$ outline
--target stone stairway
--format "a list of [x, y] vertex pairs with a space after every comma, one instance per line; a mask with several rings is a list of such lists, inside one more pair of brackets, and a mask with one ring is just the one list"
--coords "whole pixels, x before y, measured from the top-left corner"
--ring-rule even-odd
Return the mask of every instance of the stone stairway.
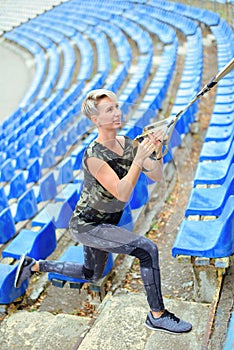
[[163, 332], [155, 332], [147, 329], [144, 324], [148, 308], [144, 293], [129, 293], [120, 289], [115, 295], [107, 295], [100, 306], [97, 318], [93, 319], [65, 314], [53, 315], [48, 312], [38, 312], [18, 311], [13, 314], [2, 322], [0, 330], [0, 339], [1, 350], [42, 350], [58, 350], [62, 349], [73, 350], [77, 349], [82, 350], [99, 350], [103, 349], [108, 350], [162, 350], [201, 349], [209, 309], [207, 305], [191, 302], [186, 302], [179, 300], [165, 298], [166, 307], [173, 312], [193, 324], [193, 329], [189, 334], [175, 335], [167, 334]]

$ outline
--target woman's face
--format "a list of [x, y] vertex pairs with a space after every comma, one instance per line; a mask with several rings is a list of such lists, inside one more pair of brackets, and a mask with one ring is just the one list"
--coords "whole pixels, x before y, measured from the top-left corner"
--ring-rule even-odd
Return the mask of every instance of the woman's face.
[[97, 115], [93, 116], [93, 122], [97, 125], [95, 126], [100, 127], [108, 129], [116, 129], [120, 127], [121, 125], [121, 121], [122, 113], [116, 100], [113, 100], [108, 97], [104, 97], [99, 103], [97, 108], [98, 108], [99, 113]]

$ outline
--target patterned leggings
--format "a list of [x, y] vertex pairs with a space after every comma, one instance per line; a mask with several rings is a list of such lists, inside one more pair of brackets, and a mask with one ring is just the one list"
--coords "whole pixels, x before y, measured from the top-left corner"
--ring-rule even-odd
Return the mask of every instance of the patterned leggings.
[[152, 311], [160, 311], [164, 309], [164, 305], [161, 290], [160, 272], [158, 258], [158, 248], [153, 242], [145, 237], [138, 236], [135, 234], [120, 227], [108, 224], [101, 224], [86, 232], [80, 233], [77, 228], [75, 216], [70, 223], [70, 230], [71, 234], [76, 241], [83, 244], [84, 252], [84, 264], [80, 264], [72, 262], [66, 262], [43, 260], [39, 260], [40, 271], [47, 272], [56, 272], [70, 277], [94, 281], [98, 279], [102, 276], [109, 253], [125, 254], [137, 257], [140, 261], [141, 275], [147, 295], [148, 303]]

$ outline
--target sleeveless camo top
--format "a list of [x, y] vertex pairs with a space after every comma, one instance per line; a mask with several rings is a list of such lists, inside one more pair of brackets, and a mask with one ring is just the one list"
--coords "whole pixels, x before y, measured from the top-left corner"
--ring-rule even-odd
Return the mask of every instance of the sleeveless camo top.
[[91, 226], [95, 226], [102, 223], [109, 223], [115, 225], [117, 225], [121, 217], [125, 204], [125, 203], [117, 199], [103, 187], [91, 173], [90, 173], [86, 163], [88, 157], [95, 157], [103, 160], [114, 170], [120, 179], [126, 175], [132, 163], [134, 157], [133, 150], [133, 141], [129, 138], [125, 136], [124, 139], [123, 155], [120, 156], [103, 145], [94, 140], [87, 148], [84, 154], [82, 163], [84, 174], [84, 187], [80, 199], [77, 204], [73, 215], [78, 218], [78, 231], [83, 232], [88, 230]]

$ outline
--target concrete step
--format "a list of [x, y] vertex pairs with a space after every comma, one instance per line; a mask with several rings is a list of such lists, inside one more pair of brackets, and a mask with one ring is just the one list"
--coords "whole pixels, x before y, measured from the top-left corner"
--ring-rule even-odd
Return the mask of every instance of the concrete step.
[[76, 346], [77, 341], [82, 335], [89, 328], [88, 324], [91, 319], [82, 317], [63, 314], [53, 315], [48, 312], [38, 312], [18, 311], [10, 316], [9, 318], [5, 318], [0, 327], [0, 350], [7, 350], [11, 349], [18, 350], [39, 350], [43, 349], [47, 350], [72, 349]]
[[0, 350], [7, 350], [11, 349], [18, 350], [39, 350], [43, 349], [48, 350], [66, 349], [79, 350], [154, 350], [179, 350], [184, 349], [188, 350], [201, 349], [202, 345], [204, 332], [208, 317], [209, 305], [172, 299], [164, 298], [166, 308], [177, 315], [193, 324], [193, 329], [190, 333], [178, 335], [174, 335], [159, 331], [155, 332], [148, 329], [144, 325], [148, 309], [145, 293], [141, 293], [127, 292], [121, 289], [114, 295], [107, 295], [100, 306], [98, 316], [95, 322], [89, 318], [63, 314], [54, 315], [48, 312], [37, 312], [19, 311], [4, 319], [0, 328]]
[[133, 293], [119, 292], [116, 295], [105, 298], [101, 306], [101, 311], [96, 321], [79, 346], [79, 350], [99, 350], [101, 349], [110, 350], [179, 350], [184, 349], [188, 350], [201, 349], [202, 345], [204, 332], [207, 321], [209, 308], [208, 305], [165, 298], [165, 305], [168, 310], [174, 313], [179, 317], [193, 324], [193, 330], [186, 334], [174, 335], [163, 332], [156, 331], [152, 331], [146, 328], [144, 324], [148, 310], [148, 305], [144, 293]]

